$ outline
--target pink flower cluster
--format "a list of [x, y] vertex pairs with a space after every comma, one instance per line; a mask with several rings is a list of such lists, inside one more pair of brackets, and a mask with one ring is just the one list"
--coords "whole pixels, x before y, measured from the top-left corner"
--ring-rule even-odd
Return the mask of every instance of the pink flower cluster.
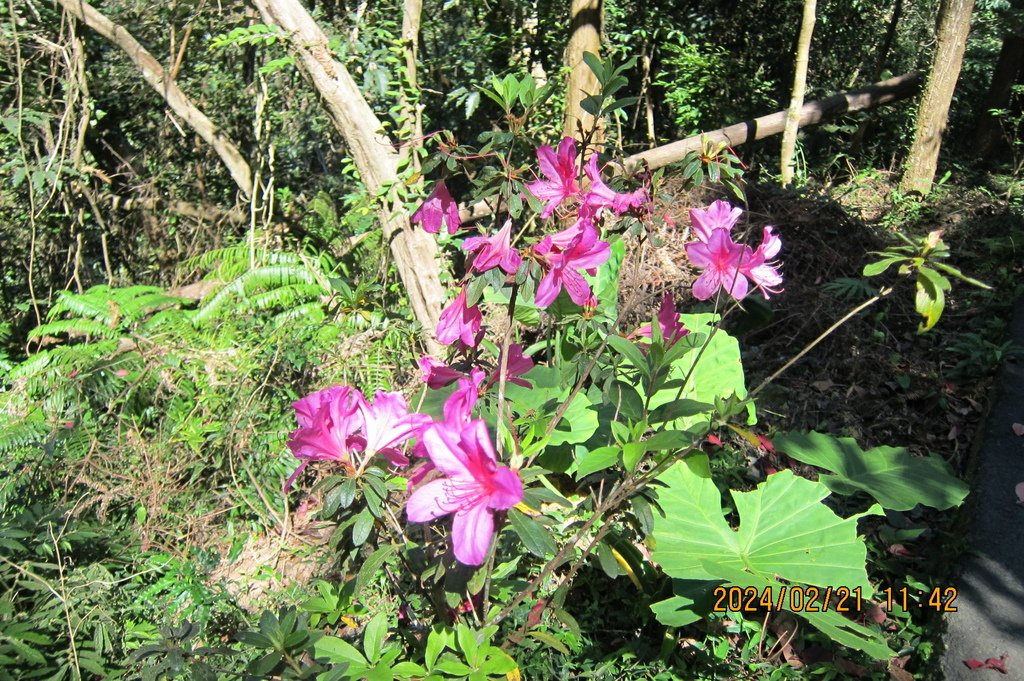
[[691, 224], [698, 241], [686, 244], [685, 249], [692, 263], [704, 271], [693, 284], [693, 295], [700, 300], [710, 299], [721, 289], [738, 301], [746, 296], [752, 283], [761, 292], [765, 299], [781, 291], [782, 277], [778, 270], [778, 264], [772, 261], [781, 249], [781, 239], [773, 233], [773, 226], [764, 226], [762, 242], [756, 250], [733, 241], [731, 231], [742, 213], [742, 209], [732, 206], [726, 200], [714, 201], [707, 209], [690, 209]]
[[484, 372], [475, 369], [470, 376], [459, 379], [459, 387], [445, 402], [443, 421], [429, 423], [421, 432], [419, 447], [430, 460], [409, 482], [416, 484], [436, 469], [445, 476], [417, 486], [407, 501], [407, 516], [411, 522], [428, 522], [449, 514], [453, 515], [452, 534], [453, 553], [458, 561], [467, 565], [480, 565], [484, 562], [495, 531], [494, 512], [508, 510], [523, 499], [522, 483], [517, 472], [499, 463], [484, 419], [472, 419], [472, 411], [478, 398], [478, 389], [484, 378]]
[[[556, 150], [546, 144], [538, 148], [537, 155], [542, 177], [525, 185], [528, 191], [545, 204], [540, 218], [548, 219], [563, 205], [571, 206], [567, 214], [576, 218], [571, 226], [555, 234], [547, 235], [527, 251], [529, 257], [540, 265], [541, 272], [534, 303], [540, 307], [549, 307], [563, 289], [576, 305], [597, 305], [584, 272], [594, 276], [597, 268], [609, 258], [610, 246], [601, 239], [595, 222], [604, 211], [620, 214], [645, 208], [651, 202], [646, 186], [629, 193], [617, 193], [602, 180], [597, 154], [592, 154], [582, 168], [590, 186], [584, 191], [580, 186], [576, 141], [566, 136]], [[494, 236], [476, 236], [465, 240], [462, 247], [472, 256], [468, 274], [481, 274], [497, 267], [512, 277], [523, 264], [523, 254], [511, 246], [512, 223], [509, 219]], [[482, 314], [478, 305], [469, 305], [466, 284], [442, 312], [436, 333], [437, 340], [446, 345], [459, 341], [465, 349], [475, 347], [481, 340]], [[461, 227], [457, 206], [444, 183], [439, 181], [429, 197], [413, 215], [412, 221], [432, 233], [438, 233], [445, 225], [451, 234]]]
[[431, 420], [428, 416], [409, 413], [405, 398], [400, 393], [378, 391], [371, 404], [359, 391], [346, 386], [323, 389], [293, 403], [299, 427], [291, 435], [288, 445], [296, 457], [303, 462], [287, 483], [287, 487], [310, 461], [337, 461], [350, 470], [363, 469], [372, 456], [379, 454], [394, 466], [405, 466], [409, 461], [402, 451], [402, 445]]
[[[471, 418], [486, 373], [476, 368], [468, 377], [459, 377], [459, 388], [445, 401], [443, 421], [435, 422], [427, 415], [409, 412], [405, 399], [398, 393], [380, 391], [369, 403], [359, 391], [347, 386], [333, 387], [313, 393], [293, 403], [299, 427], [290, 436], [288, 446], [302, 463], [286, 483], [286, 490], [311, 461], [336, 461], [354, 474], [360, 473], [374, 455], [379, 455], [394, 467], [405, 467], [411, 462], [401, 449], [411, 438], [418, 438], [414, 453], [429, 459], [409, 479], [410, 486], [417, 485], [435, 470], [442, 472], [442, 477], [418, 486], [408, 500], [407, 515], [411, 522], [426, 522], [453, 513], [452, 541], [455, 558], [466, 565], [480, 565], [484, 561], [494, 533], [494, 512], [509, 509], [523, 499], [522, 484], [517, 472], [499, 464], [484, 420]], [[509, 372], [523, 370], [524, 362], [533, 363], [522, 357], [521, 347], [516, 347], [519, 358], [514, 362], [510, 348]]]

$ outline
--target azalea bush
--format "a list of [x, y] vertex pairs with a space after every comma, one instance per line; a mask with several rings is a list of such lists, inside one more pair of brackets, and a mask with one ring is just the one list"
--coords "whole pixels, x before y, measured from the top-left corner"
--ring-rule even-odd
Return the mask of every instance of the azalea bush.
[[[942, 510], [960, 504], [967, 491], [943, 461], [889, 447], [863, 451], [852, 441], [821, 433], [781, 433], [771, 442], [757, 427], [756, 390], [747, 391], [738, 341], [722, 325], [751, 296], [767, 301], [783, 289], [784, 228], [759, 226], [759, 243], [743, 239], [744, 209], [722, 198], [690, 211], [688, 225], [672, 225], [653, 213], [659, 174], [623, 171], [592, 142], [592, 133], [534, 147], [524, 159], [521, 126], [486, 134], [475, 149], [442, 136], [423, 170], [443, 173], [411, 216], [415, 227], [434, 234], [459, 268], [452, 273], [453, 293], [432, 333], [448, 352], [418, 359], [421, 387], [411, 394], [386, 389], [369, 396], [349, 385], [327, 386], [294, 402], [297, 426], [287, 443], [297, 463], [285, 492], [312, 482], [321, 517], [336, 521], [331, 541], [342, 569], [354, 576], [345, 598], [373, 616], [347, 635], [310, 630], [308, 621], [290, 611], [268, 619], [263, 637], [250, 637], [269, 651], [250, 672], [301, 675], [296, 660], [316, 660], [306, 675], [331, 669], [332, 678], [515, 678], [518, 650], [542, 647], [568, 654], [588, 636], [572, 613], [572, 589], [584, 570], [627, 579], [649, 617], [673, 648], [677, 629], [704, 620], [728, 621], [760, 646], [779, 642], [773, 618], [805, 618], [820, 639], [882, 662], [896, 655], [880, 628], [864, 618], [884, 586], [869, 579], [862, 525], [885, 511], [925, 505]], [[623, 273], [643, 271], [645, 250], [663, 247], [660, 235], [673, 228], [686, 241], [683, 251], [696, 275], [689, 291], [623, 291]], [[498, 94], [511, 122], [519, 123], [539, 96], [533, 79], [506, 81]], [[724, 428], [758, 447], [762, 459], [742, 477], [718, 445]], [[449, 184], [468, 188], [463, 200], [487, 202], [491, 216], [483, 223], [464, 224]], [[613, 70], [586, 104], [598, 117], [616, 112]], [[693, 164], [728, 162], [727, 153], [689, 159], [687, 177], [697, 177]], [[822, 474], [801, 478], [785, 462], [813, 464]], [[316, 618], [328, 617], [323, 605], [306, 606]]]

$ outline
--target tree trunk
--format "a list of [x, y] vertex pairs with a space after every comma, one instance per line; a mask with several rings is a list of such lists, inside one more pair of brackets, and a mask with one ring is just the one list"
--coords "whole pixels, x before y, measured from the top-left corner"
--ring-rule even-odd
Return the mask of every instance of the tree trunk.
[[905, 164], [901, 187], [902, 191], [926, 194], [930, 191], [937, 168], [938, 158], [949, 109], [960, 71], [970, 27], [970, 20], [975, 0], [941, 0], [940, 6], [936, 48], [931, 71], [918, 112], [915, 137]]
[[140, 70], [144, 80], [164, 98], [168, 106], [194, 130], [196, 134], [211, 146], [221, 159], [239, 188], [247, 198], [251, 196], [253, 188], [250, 167], [235, 144], [198, 109], [151, 54], [122, 26], [116, 24], [83, 0], [56, 0], [68, 13], [85, 24], [124, 51], [130, 59]]
[[378, 217], [405, 287], [413, 313], [424, 328], [424, 341], [430, 354], [439, 354], [443, 349], [434, 336], [445, 294], [438, 277], [437, 250], [435, 241], [427, 233], [411, 228], [408, 215], [400, 202], [383, 194], [389, 186], [399, 181], [397, 169], [400, 155], [382, 132], [382, 123], [375, 115], [344, 66], [334, 58], [328, 45], [328, 38], [298, 0], [253, 0], [265, 23], [282, 29], [289, 37], [291, 51], [323, 99], [323, 103], [335, 126], [344, 139], [361, 178], [370, 194], [378, 198]]
[[975, 144], [975, 152], [978, 158], [984, 160], [990, 158], [996, 151], [1003, 138], [1003, 131], [997, 117], [992, 114], [991, 110], [1005, 109], [1009, 103], [1013, 85], [1024, 77], [1024, 34], [1010, 33], [1004, 37], [989, 89], [979, 114]]
[[[598, 56], [600, 50], [602, 11], [602, 0], [571, 0], [571, 15], [570, 34], [565, 54], [565, 64], [570, 69], [566, 89], [566, 104], [563, 134], [570, 137], [577, 136], [579, 128], [586, 131], [601, 124], [594, 116], [584, 111], [579, 105], [586, 96], [599, 93], [599, 84], [595, 75], [583, 61], [583, 52], [590, 52]], [[601, 136], [598, 130], [595, 135], [595, 140]]]
[[407, 143], [403, 147], [403, 152], [410, 155], [413, 168], [418, 172], [420, 168], [420, 158], [417, 152], [423, 141], [422, 111], [423, 107], [418, 100], [419, 87], [418, 82], [417, 65], [418, 38], [420, 29], [422, 9], [422, 0], [404, 0], [404, 6], [402, 28], [402, 38], [405, 66], [405, 81], [402, 88], [401, 103], [408, 135]]
[[816, 0], [804, 0], [803, 15], [796, 49], [794, 82], [790, 104], [787, 112], [781, 148], [780, 163], [782, 185], [787, 186], [792, 182], [794, 171], [794, 158], [800, 114], [803, 104], [806, 87], [806, 80], [809, 58], [809, 51], [815, 22]]

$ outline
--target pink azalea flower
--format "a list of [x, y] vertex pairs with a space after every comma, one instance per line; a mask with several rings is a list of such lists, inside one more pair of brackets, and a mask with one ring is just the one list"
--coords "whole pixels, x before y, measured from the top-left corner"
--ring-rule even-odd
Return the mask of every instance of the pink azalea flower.
[[610, 254], [609, 243], [599, 240], [597, 230], [591, 225], [583, 225], [567, 247], [561, 248], [551, 236], [545, 237], [533, 250], [540, 260], [545, 272], [537, 286], [535, 302], [539, 307], [547, 307], [556, 299], [560, 290], [564, 288], [573, 302], [578, 305], [583, 305], [593, 298], [590, 286], [578, 270], [584, 270], [592, 275], [596, 273], [596, 268], [607, 260]]
[[588, 160], [584, 169], [591, 183], [589, 190], [583, 200], [584, 204], [597, 209], [607, 208], [617, 215], [632, 209], [638, 209], [649, 203], [650, 199], [646, 188], [642, 187], [630, 193], [618, 193], [605, 184], [601, 178], [597, 154], [592, 154]]
[[520, 267], [522, 260], [518, 251], [510, 246], [512, 220], [508, 219], [500, 231], [491, 237], [479, 236], [466, 239], [462, 246], [465, 251], [476, 253], [469, 271], [483, 273], [497, 266], [509, 274], [514, 274]]
[[699, 242], [688, 243], [685, 247], [688, 256], [693, 263], [704, 271], [694, 283], [693, 290], [695, 297], [700, 300], [708, 300], [721, 288], [737, 300], [743, 300], [748, 290], [750, 284], [742, 272], [743, 264], [753, 255], [749, 247], [734, 243], [731, 238], [727, 229], [719, 228], [713, 230], [707, 243]]
[[[532, 385], [527, 381], [519, 377], [531, 370], [534, 366], [533, 360], [529, 357], [523, 355], [523, 346], [520, 344], [509, 344], [509, 352], [506, 370], [506, 381], [528, 388], [532, 388]], [[501, 356], [499, 356], [497, 365], [488, 380], [488, 387], [496, 383], [500, 379]]]
[[295, 456], [303, 462], [285, 483], [285, 491], [289, 489], [295, 478], [303, 471], [310, 461], [323, 460], [337, 461], [351, 468], [351, 453], [359, 447], [358, 431], [364, 426], [359, 407], [365, 400], [359, 391], [344, 386], [325, 389], [301, 399], [293, 404], [299, 426], [290, 436], [287, 444]]
[[712, 233], [716, 229], [724, 229], [729, 233], [742, 214], [743, 210], [737, 207], [733, 207], [727, 200], [717, 200], [705, 209], [699, 209], [695, 208], [690, 210], [690, 218], [694, 233], [701, 242], [708, 243]]
[[542, 219], [548, 218], [565, 199], [578, 194], [580, 190], [577, 179], [575, 140], [566, 136], [559, 145], [557, 153], [548, 145], [542, 145], [536, 150], [540, 169], [547, 179], [540, 179], [526, 184], [526, 188], [537, 198], [547, 202], [541, 214]]
[[455, 558], [463, 564], [475, 566], [484, 562], [494, 534], [494, 511], [508, 510], [523, 499], [522, 483], [517, 472], [498, 464], [485, 422], [480, 418], [461, 429], [452, 428], [440, 422], [423, 430], [422, 439], [432, 463], [446, 476], [422, 485], [413, 492], [407, 503], [407, 516], [411, 522], [427, 522], [453, 513], [452, 539]]
[[465, 374], [429, 356], [423, 356], [418, 361], [418, 365], [421, 371], [423, 380], [430, 389], [438, 389], [449, 385], [457, 380]]
[[399, 446], [432, 421], [429, 416], [417, 413], [409, 413], [406, 400], [400, 393], [379, 391], [375, 394], [372, 405], [361, 399], [357, 405], [364, 424], [363, 435], [360, 439], [359, 445], [363, 452], [364, 458], [377, 454], [383, 455], [393, 466], [407, 466], [409, 461]]
[[467, 289], [463, 287], [459, 294], [441, 313], [436, 334], [437, 340], [443, 344], [447, 345], [459, 339], [468, 347], [475, 347], [478, 341], [477, 336], [482, 323], [482, 314], [478, 306], [467, 307]]
[[461, 228], [458, 205], [449, 192], [443, 179], [437, 183], [430, 195], [411, 217], [411, 223], [421, 225], [424, 230], [430, 233], [438, 233], [444, 223], [447, 227], [448, 234], [453, 234]]
[[311, 427], [314, 420], [321, 407], [335, 400], [340, 396], [345, 396], [353, 390], [349, 387], [335, 386], [312, 393], [293, 403], [293, 408], [296, 413], [296, 418], [300, 428]]
[[771, 226], [765, 226], [763, 232], [763, 240], [761, 245], [754, 251], [752, 255], [741, 267], [741, 272], [748, 277], [761, 292], [765, 299], [769, 299], [769, 293], [775, 294], [781, 291], [782, 276], [777, 268], [777, 263], [768, 262], [778, 254], [781, 248], [781, 240], [777, 235], [773, 234]]
[[469, 377], [459, 379], [459, 388], [449, 396], [443, 408], [444, 422], [450, 426], [462, 428], [468, 425], [472, 419], [471, 413], [479, 398], [479, 388], [485, 377], [484, 371], [480, 369], [473, 369]]
[[[665, 347], [670, 347], [690, 332], [679, 320], [679, 316], [672, 295], [666, 291], [663, 296], [658, 315], [658, 322]], [[636, 331], [636, 335], [653, 339], [653, 330], [651, 324], [645, 324]]]

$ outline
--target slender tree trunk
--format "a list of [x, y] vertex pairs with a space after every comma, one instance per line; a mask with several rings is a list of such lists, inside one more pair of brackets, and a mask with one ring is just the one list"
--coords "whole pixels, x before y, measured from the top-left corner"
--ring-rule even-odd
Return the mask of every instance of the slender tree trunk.
[[901, 189], [926, 194], [930, 191], [936, 171], [942, 138], [946, 125], [949, 109], [961, 68], [970, 26], [970, 20], [975, 0], [941, 0], [937, 36], [937, 45], [932, 67], [919, 109], [914, 140], [904, 167]]
[[435, 241], [427, 234], [410, 226], [408, 214], [399, 200], [381, 194], [399, 180], [397, 169], [400, 156], [382, 130], [382, 123], [375, 115], [344, 66], [334, 58], [328, 45], [328, 38], [298, 0], [252, 0], [265, 23], [282, 29], [289, 37], [290, 49], [322, 98], [324, 106], [345, 142], [367, 190], [379, 200], [378, 217], [406, 290], [413, 313], [424, 328], [424, 341], [429, 352], [436, 355], [444, 349], [433, 337], [446, 294], [438, 279], [437, 249]]
[[252, 194], [252, 176], [250, 166], [237, 147], [191, 100], [178, 86], [157, 60], [122, 26], [116, 24], [83, 0], [56, 0], [68, 13], [122, 49], [139, 69], [145, 81], [163, 97], [171, 110], [188, 124], [196, 134], [211, 146], [221, 159], [239, 188], [247, 198]]
[[780, 161], [782, 185], [787, 186], [792, 182], [794, 171], [794, 157], [801, 110], [803, 106], [811, 41], [816, 17], [816, 0], [804, 0], [803, 15], [796, 49], [794, 82], [782, 140]]
[[404, 6], [402, 28], [402, 38], [405, 66], [405, 82], [402, 89], [402, 103], [408, 135], [407, 143], [403, 148], [404, 153], [411, 155], [411, 161], [414, 168], [419, 172], [420, 160], [417, 151], [422, 144], [423, 137], [422, 114], [423, 107], [418, 100], [417, 52], [422, 10], [422, 0], [404, 0]]
[[[567, 83], [565, 116], [563, 130], [565, 136], [576, 136], [580, 127], [585, 131], [600, 124], [593, 116], [582, 109], [580, 104], [585, 97], [597, 93], [599, 89], [599, 84], [594, 74], [583, 61], [583, 52], [590, 52], [596, 55], [600, 53], [601, 26], [602, 20], [602, 0], [571, 0], [571, 15], [570, 34], [565, 54], [565, 64], [570, 69]], [[600, 130], [595, 135], [595, 139], [600, 139]]]
[[989, 89], [979, 113], [975, 143], [975, 152], [980, 159], [987, 159], [995, 153], [1003, 137], [1003, 132], [998, 118], [990, 112], [994, 109], [1005, 109], [1009, 103], [1013, 85], [1024, 78], [1024, 35], [1017, 33], [1009, 33], [1004, 37]]

